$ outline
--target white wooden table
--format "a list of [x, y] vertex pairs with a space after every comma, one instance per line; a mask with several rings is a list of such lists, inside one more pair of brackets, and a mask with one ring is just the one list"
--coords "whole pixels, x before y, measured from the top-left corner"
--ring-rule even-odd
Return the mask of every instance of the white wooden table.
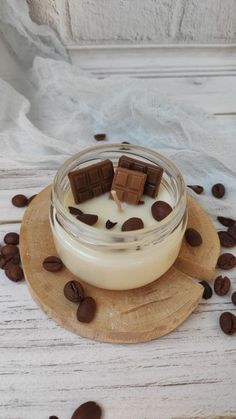
[[[236, 360], [236, 344], [235, 337], [223, 335], [218, 325], [218, 319], [221, 312], [227, 310], [234, 310], [229, 297], [216, 297], [202, 302], [188, 320], [174, 332], [158, 340], [142, 344], [132, 345], [116, 345], [95, 342], [81, 338], [66, 331], [52, 321], [40, 310], [32, 299], [25, 283], [16, 284], [6, 279], [2, 270], [0, 276], [0, 419], [46, 419], [51, 415], [57, 415], [61, 419], [69, 419], [77, 406], [86, 400], [96, 400], [104, 409], [104, 419], [140, 419], [201, 418], [222, 416], [236, 418], [235, 378]], [[218, 118], [236, 119], [236, 83], [233, 75], [222, 75], [160, 78], [160, 89], [178, 100], [201, 105], [211, 113], [220, 114]], [[11, 197], [17, 193], [23, 193], [30, 196], [49, 184], [55, 172], [51, 170], [15, 170], [2, 172], [0, 167], [0, 226], [1, 242], [5, 233], [11, 231], [19, 231], [23, 210], [15, 208], [11, 205]], [[236, 270], [230, 274], [233, 284], [233, 290], [236, 290]]]

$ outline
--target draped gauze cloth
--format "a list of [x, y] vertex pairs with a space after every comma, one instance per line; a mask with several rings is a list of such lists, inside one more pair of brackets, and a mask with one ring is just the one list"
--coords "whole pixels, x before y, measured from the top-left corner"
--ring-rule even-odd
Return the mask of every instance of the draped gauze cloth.
[[[0, 46], [5, 49], [11, 58], [11, 66], [15, 65], [14, 73], [17, 77], [12, 78], [0, 73], [0, 136], [1, 146], [0, 159], [1, 169], [26, 168], [58, 168], [68, 157], [84, 148], [95, 145], [93, 135], [98, 132], [106, 132], [111, 143], [126, 141], [156, 150], [173, 161], [180, 170], [187, 184], [199, 184], [204, 186], [206, 192], [197, 199], [211, 215], [223, 215], [235, 218], [236, 198], [236, 139], [235, 132], [236, 124], [230, 121], [219, 121], [190, 105], [180, 106], [159, 93], [155, 80], [144, 80], [121, 77], [113, 77], [98, 79], [74, 66], [70, 62], [66, 50], [53, 30], [45, 26], [39, 26], [31, 21], [26, 0], [0, 0]], [[225, 184], [227, 193], [220, 201], [211, 196], [211, 185], [219, 182]]]

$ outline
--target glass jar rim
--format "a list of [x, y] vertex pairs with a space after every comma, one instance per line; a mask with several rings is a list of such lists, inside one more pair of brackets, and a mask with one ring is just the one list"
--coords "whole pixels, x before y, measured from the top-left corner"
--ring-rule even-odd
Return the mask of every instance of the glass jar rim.
[[[52, 186], [52, 205], [60, 215], [67, 225], [73, 227], [78, 231], [80, 239], [84, 242], [92, 245], [96, 241], [98, 245], [102, 240], [103, 244], [110, 242], [109, 245], [122, 242], [127, 244], [135, 240], [135, 243], [150, 240], [152, 236], [158, 234], [162, 237], [169, 232], [173, 231], [182, 219], [186, 209], [186, 190], [183, 178], [178, 168], [168, 159], [156, 151], [138, 145], [117, 143], [111, 144], [99, 145], [87, 148], [74, 155], [65, 161], [59, 168], [54, 178]], [[178, 197], [171, 213], [162, 221], [139, 230], [116, 232], [109, 230], [100, 230], [79, 221], [74, 222], [74, 218], [66, 208], [60, 197], [60, 180], [63, 178], [64, 174], [69, 172], [68, 168], [75, 162], [78, 161], [89, 153], [93, 153], [105, 151], [114, 151], [118, 148], [122, 152], [133, 150], [140, 152], [140, 158], [144, 152], [149, 154], [163, 163], [164, 169], [168, 168], [172, 173], [176, 182], [178, 190]], [[97, 159], [101, 158], [98, 154]]]

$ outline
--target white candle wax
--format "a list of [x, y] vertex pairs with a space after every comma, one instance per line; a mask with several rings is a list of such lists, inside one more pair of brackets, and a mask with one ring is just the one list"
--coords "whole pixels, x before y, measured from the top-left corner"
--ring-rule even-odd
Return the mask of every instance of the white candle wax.
[[[54, 217], [54, 225], [52, 228], [56, 248], [59, 255], [69, 270], [74, 274], [85, 281], [95, 286], [108, 289], [121, 290], [136, 288], [152, 282], [166, 272], [173, 264], [179, 252], [184, 232], [186, 220], [184, 220], [176, 227], [174, 231], [158, 243], [153, 243], [138, 250], [136, 248], [119, 250], [107, 245], [106, 249], [86, 244], [66, 232]], [[147, 196], [141, 196], [145, 203], [139, 206], [122, 203], [123, 211], [119, 213], [114, 201], [109, 198], [108, 193], [87, 201], [79, 205], [75, 205], [70, 190], [65, 197], [64, 204], [67, 209], [70, 206], [77, 207], [86, 213], [97, 214], [100, 219], [92, 228], [108, 232], [105, 228], [105, 224], [108, 219], [119, 223], [111, 230], [109, 230], [110, 234], [120, 232], [123, 222], [132, 217], [140, 217], [143, 221], [145, 227], [155, 226], [159, 223], [152, 217], [151, 210], [152, 204], [157, 200], [167, 201], [172, 206], [174, 199], [162, 184], [157, 199], [153, 199]], [[82, 223], [75, 218], [74, 217], [74, 223]], [[128, 233], [123, 232], [124, 235]]]
[[[159, 189], [158, 198], [154, 199], [144, 194], [141, 199], [145, 203], [141, 205], [133, 205], [122, 202], [122, 212], [119, 212], [118, 208], [114, 200], [109, 198], [109, 194], [107, 193], [95, 198], [89, 200], [81, 204], [77, 205], [74, 204], [74, 199], [71, 190], [69, 190], [65, 198], [65, 207], [67, 208], [71, 206], [81, 209], [85, 213], [98, 215], [98, 220], [94, 227], [94, 228], [106, 230], [105, 225], [108, 219], [118, 224], [114, 226], [111, 231], [117, 232], [121, 231], [122, 224], [131, 217], [137, 217], [141, 218], [144, 224], [144, 228], [157, 224], [157, 221], [153, 217], [151, 211], [151, 207], [156, 200], [162, 200], [173, 206], [173, 198], [164, 186], [161, 184]], [[80, 223], [75, 217], [75, 222]]]

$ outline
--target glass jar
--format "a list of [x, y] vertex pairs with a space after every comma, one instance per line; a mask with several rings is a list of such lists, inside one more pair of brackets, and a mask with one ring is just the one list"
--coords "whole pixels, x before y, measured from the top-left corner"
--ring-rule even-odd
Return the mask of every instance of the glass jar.
[[[176, 167], [167, 159], [155, 151], [136, 145], [114, 144], [110, 145], [102, 145], [87, 149], [73, 156], [60, 167], [54, 179], [52, 190], [50, 221], [56, 249], [65, 266], [74, 274], [86, 282], [101, 288], [116, 290], [122, 290], [136, 288], [147, 284], [155, 280], [165, 273], [174, 263], [178, 255], [187, 223], [186, 190], [182, 176]], [[173, 198], [173, 210], [170, 215], [160, 222], [155, 222], [152, 226], [139, 230], [127, 232], [114, 232], [110, 230], [104, 231], [77, 221], [69, 212], [64, 203], [64, 199], [70, 188], [68, 172], [108, 159], [112, 160], [115, 169], [120, 158], [123, 154], [164, 168], [162, 184]]]

